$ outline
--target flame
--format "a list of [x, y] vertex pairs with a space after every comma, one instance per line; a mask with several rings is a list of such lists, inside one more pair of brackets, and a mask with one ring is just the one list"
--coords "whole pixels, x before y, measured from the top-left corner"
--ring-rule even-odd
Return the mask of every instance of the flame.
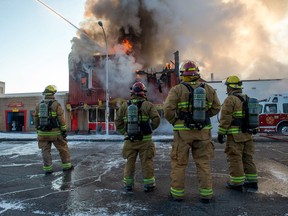
[[136, 81], [141, 81], [142, 79], [140, 75], [138, 74], [136, 74], [136, 78], [135, 76]]
[[128, 39], [124, 39], [122, 42], [122, 44], [124, 48], [125, 53], [129, 53], [128, 54], [132, 52], [133, 45], [132, 44]]
[[173, 68], [173, 64], [171, 63], [166, 63], [165, 65], [165, 69], [172, 69]]

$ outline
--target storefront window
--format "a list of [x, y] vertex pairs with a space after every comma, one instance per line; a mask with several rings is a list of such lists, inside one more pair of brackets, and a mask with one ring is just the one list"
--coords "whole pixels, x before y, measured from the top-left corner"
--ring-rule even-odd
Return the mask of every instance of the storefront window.
[[[105, 109], [90, 109], [89, 112], [89, 122], [105, 122]], [[115, 114], [114, 113], [114, 109], [109, 109], [110, 113], [109, 120], [109, 122], [114, 122], [114, 118]]]
[[34, 127], [34, 123], [33, 116], [34, 110], [30, 110], [29, 121], [30, 119], [29, 123], [30, 121], [30, 126], [33, 127]]

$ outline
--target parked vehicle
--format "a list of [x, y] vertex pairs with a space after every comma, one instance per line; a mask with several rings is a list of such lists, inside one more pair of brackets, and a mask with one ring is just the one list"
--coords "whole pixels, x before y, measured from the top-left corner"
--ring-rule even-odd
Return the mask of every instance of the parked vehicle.
[[274, 94], [272, 95], [267, 99], [259, 102], [260, 106], [259, 123], [259, 132], [262, 133], [277, 133], [281, 135], [288, 135], [288, 93], [284, 94]]

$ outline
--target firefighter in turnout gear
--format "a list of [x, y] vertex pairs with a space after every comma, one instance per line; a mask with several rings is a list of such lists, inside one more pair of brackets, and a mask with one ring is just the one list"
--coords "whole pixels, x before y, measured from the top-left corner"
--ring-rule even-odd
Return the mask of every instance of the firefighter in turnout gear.
[[129, 101], [122, 103], [116, 114], [115, 123], [117, 131], [125, 136], [123, 149], [122, 151], [123, 157], [126, 161], [123, 181], [125, 185], [124, 189], [128, 192], [133, 190], [134, 181], [135, 165], [138, 154], [139, 155], [141, 163], [144, 187], [144, 192], [151, 192], [155, 187], [155, 180], [153, 163], [153, 159], [155, 155], [155, 145], [152, 140], [152, 131], [158, 127], [160, 123], [160, 116], [155, 106], [147, 100], [146, 93], [146, 86], [141, 82], [135, 82], [131, 88], [131, 96]]
[[53, 143], [56, 148], [59, 152], [60, 158], [61, 158], [63, 171], [69, 171], [73, 169], [71, 162], [67, 139], [66, 138], [66, 123], [64, 117], [64, 112], [62, 108], [60, 103], [55, 99], [55, 93], [57, 92], [57, 88], [53, 85], [48, 85], [43, 92], [44, 98], [40, 103], [36, 106], [34, 114], [34, 124], [37, 131], [38, 146], [42, 152], [42, 156], [44, 164], [43, 169], [46, 174], [51, 174], [53, 171], [51, 149]]
[[218, 131], [218, 139], [219, 143], [224, 143], [225, 136], [227, 136], [225, 151], [229, 167], [230, 178], [226, 185], [227, 188], [242, 191], [254, 192], [258, 190], [257, 177], [257, 170], [253, 159], [254, 151], [254, 145], [252, 137], [252, 133], [247, 130], [248, 128], [243, 127], [244, 123], [248, 121], [245, 117], [245, 113], [243, 103], [247, 101], [247, 95], [242, 93], [242, 81], [236, 76], [230, 76], [226, 79], [225, 84], [227, 87], [227, 96], [222, 105], [220, 121]]
[[[210, 120], [211, 117], [216, 115], [220, 110], [220, 103], [217, 95], [214, 89], [209, 85], [201, 81], [198, 66], [192, 61], [188, 61], [181, 66], [180, 73], [182, 82], [171, 89], [164, 103], [164, 116], [174, 127], [174, 140], [171, 152], [170, 195], [173, 201], [182, 201], [184, 197], [185, 174], [185, 170], [188, 164], [189, 158], [189, 151], [191, 151], [196, 167], [197, 176], [199, 185], [200, 201], [204, 203], [209, 203], [213, 195], [210, 161], [214, 156], [214, 145], [212, 141], [211, 131], [212, 127]], [[196, 105], [200, 102], [201, 106]], [[200, 91], [196, 90], [200, 87]]]

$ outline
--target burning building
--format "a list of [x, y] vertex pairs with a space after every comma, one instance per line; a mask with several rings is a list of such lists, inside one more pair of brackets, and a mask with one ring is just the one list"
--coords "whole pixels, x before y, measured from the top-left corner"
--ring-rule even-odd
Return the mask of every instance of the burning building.
[[[95, 130], [99, 131], [104, 130], [105, 126], [106, 88], [105, 83], [106, 67], [105, 63], [107, 60], [105, 55], [96, 55], [87, 61], [82, 60], [78, 61], [73, 58], [73, 53], [70, 53], [69, 58], [69, 95], [67, 108], [71, 113], [71, 130], [74, 131], [88, 131]], [[161, 71], [156, 71], [155, 69], [130, 71], [128, 72], [127, 77], [119, 72], [117, 68], [121, 68], [121, 59], [116, 55], [109, 55], [108, 59], [109, 76], [112, 79], [108, 79], [109, 87], [109, 126], [109, 130], [114, 131], [114, 119], [115, 113], [120, 104], [128, 99], [130, 95], [130, 88], [135, 81], [142, 81], [147, 87], [147, 98], [156, 105], [161, 113], [162, 105], [168, 93], [169, 89], [179, 82], [179, 55], [177, 50], [174, 54], [174, 61], [171, 61], [164, 66]]]
[[[72, 39], [72, 50], [69, 56], [69, 96], [67, 108], [71, 111], [72, 126], [71, 127], [72, 131], [101, 130], [105, 128], [106, 95], [109, 95], [109, 130], [115, 130], [114, 125], [114, 119], [115, 113], [120, 104], [130, 96], [130, 88], [135, 81], [142, 81], [147, 87], [147, 96], [149, 100], [158, 106], [160, 113], [162, 104], [166, 97], [170, 88], [179, 82], [179, 52], [174, 50], [169, 49], [170, 56], [166, 55], [169, 43], [164, 46], [157, 49], [154, 45], [158, 43], [154, 37], [157, 26], [150, 12], [143, 6], [141, 1], [133, 2], [133, 4], [123, 1], [119, 1], [117, 6], [111, 1], [101, 10], [101, 5], [106, 3], [102, 1], [86, 1], [86, 21], [82, 23], [81, 29], [78, 33], [78, 36]], [[96, 15], [104, 20], [105, 25], [101, 25], [103, 33], [95, 20]], [[174, 59], [165, 64], [171, 56], [174, 51]], [[113, 13], [108, 13], [107, 8], [111, 9]], [[104, 48], [106, 44], [107, 61]], [[106, 79], [106, 72], [108, 72], [108, 82]], [[138, 19], [130, 19], [136, 15]], [[105, 89], [107, 81], [109, 88]]]

